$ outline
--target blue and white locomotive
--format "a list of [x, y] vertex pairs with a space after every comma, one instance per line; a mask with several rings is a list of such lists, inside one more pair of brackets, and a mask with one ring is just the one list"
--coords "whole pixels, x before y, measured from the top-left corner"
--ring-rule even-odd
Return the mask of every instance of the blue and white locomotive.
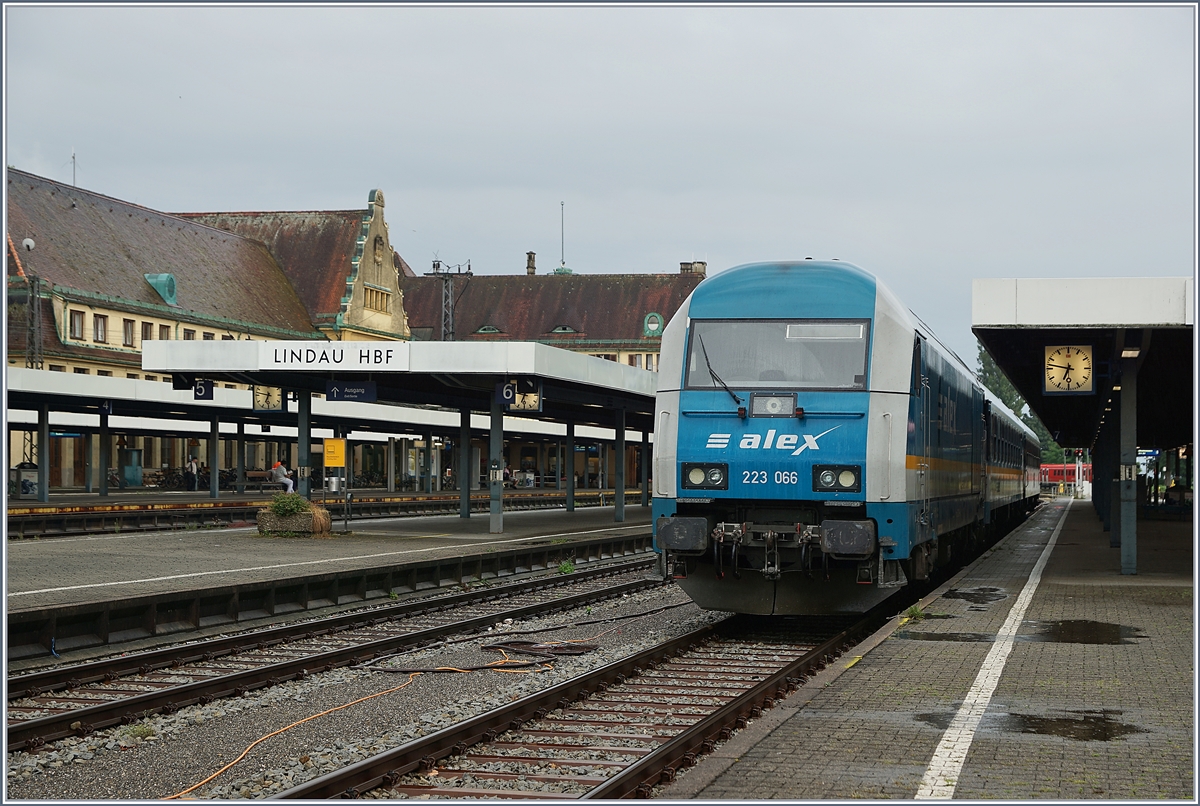
[[985, 389], [974, 373], [873, 275], [847, 262], [804, 261], [742, 265], [709, 277], [694, 290], [665, 329], [662, 340], [656, 408], [653, 520], [662, 566], [700, 606], [708, 609], [776, 615], [865, 611], [913, 580], [927, 579], [933, 568], [960, 560], [964, 550], [1031, 512], [1039, 497], [1039, 445], [1035, 434]]

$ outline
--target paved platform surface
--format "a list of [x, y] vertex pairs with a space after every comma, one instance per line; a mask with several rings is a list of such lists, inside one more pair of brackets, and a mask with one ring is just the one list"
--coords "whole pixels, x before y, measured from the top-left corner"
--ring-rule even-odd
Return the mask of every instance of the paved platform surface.
[[260, 536], [255, 527], [182, 530], [12, 541], [5, 544], [7, 608], [9, 612], [117, 599], [127, 595], [144, 595], [367, 568], [571, 539], [617, 537], [648, 532], [651, 507], [625, 505], [625, 521], [614, 523], [614, 507], [590, 507], [569, 513], [562, 509], [505, 512], [502, 534], [490, 534], [488, 515], [385, 518], [351, 520], [346, 534], [344, 520], [334, 517], [334, 534], [328, 538]]
[[[1090, 502], [1060, 499], [1042, 506], [1029, 521], [920, 604], [927, 617], [918, 621], [899, 619], [850, 652], [659, 793], [666, 799], [859, 799], [1116, 800], [1195, 799], [1194, 536], [1192, 523], [1142, 522], [1138, 523], [1138, 574], [1120, 574], [1120, 549], [1112, 549]], [[1051, 538], [1054, 542], [1034, 590], [1028, 590]]]

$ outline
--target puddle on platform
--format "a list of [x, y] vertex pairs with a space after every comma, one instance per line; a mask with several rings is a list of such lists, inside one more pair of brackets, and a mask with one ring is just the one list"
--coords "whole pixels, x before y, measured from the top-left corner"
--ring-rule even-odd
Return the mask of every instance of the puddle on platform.
[[[1062, 621], [1024, 621], [1023, 628], [1032, 628], [1038, 631], [1015, 635], [1014, 642], [1041, 642], [1104, 645], [1134, 644], [1136, 639], [1145, 637], [1140, 629], [1123, 625], [1081, 620], [1066, 620]], [[946, 632], [942, 633], [908, 630], [900, 630], [893, 635], [897, 638], [912, 640], [962, 642], [995, 642], [996, 634], [969, 632]]]
[[960, 599], [979, 605], [987, 604], [1007, 598], [1007, 594], [1001, 588], [987, 587], [977, 587], [977, 588], [961, 590], [957, 589], [952, 589], [941, 595], [943, 599]]
[[1064, 620], [1062, 621], [1026, 621], [1025, 625], [1035, 628], [1040, 632], [1028, 635], [1019, 635], [1016, 640], [1087, 644], [1106, 644], [1115, 645], [1136, 643], [1133, 639], [1146, 637], [1139, 628], [1116, 624], [1084, 620]]
[[[1064, 716], [1039, 716], [1015, 713], [997, 714], [986, 714], [982, 720], [980, 728], [1006, 732], [1052, 736], [1081, 741], [1111, 741], [1131, 734], [1144, 733], [1145, 729], [1117, 721], [1113, 717], [1122, 716], [1122, 710], [1106, 710], [1066, 711]], [[916, 715], [917, 720], [944, 730], [948, 728], [953, 714], [937, 713], [924, 713]]]

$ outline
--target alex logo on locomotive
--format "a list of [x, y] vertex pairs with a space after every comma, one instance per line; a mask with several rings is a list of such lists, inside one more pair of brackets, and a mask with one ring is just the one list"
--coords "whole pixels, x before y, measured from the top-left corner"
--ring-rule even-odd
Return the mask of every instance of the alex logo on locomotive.
[[[778, 435], [775, 429], [768, 430], [765, 436], [754, 433], [743, 435], [736, 444], [739, 449], [750, 450], [772, 450], [791, 450], [791, 456], [798, 456], [806, 450], [819, 450], [818, 440], [841, 426], [835, 426], [816, 435], [808, 434], [799, 435], [793, 434]], [[710, 433], [705, 447], [709, 449], [728, 449], [732, 433]], [[805, 441], [796, 448], [800, 438]]]

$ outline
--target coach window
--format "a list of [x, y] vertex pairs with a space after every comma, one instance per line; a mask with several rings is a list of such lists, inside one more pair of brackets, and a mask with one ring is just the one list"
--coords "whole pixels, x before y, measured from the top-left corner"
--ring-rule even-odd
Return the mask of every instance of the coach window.
[[94, 314], [93, 316], [94, 332], [93, 341], [97, 343], [107, 343], [107, 321], [108, 317], [106, 315]]
[[84, 311], [71, 310], [70, 313], [70, 337], [74, 339], [84, 339]]

